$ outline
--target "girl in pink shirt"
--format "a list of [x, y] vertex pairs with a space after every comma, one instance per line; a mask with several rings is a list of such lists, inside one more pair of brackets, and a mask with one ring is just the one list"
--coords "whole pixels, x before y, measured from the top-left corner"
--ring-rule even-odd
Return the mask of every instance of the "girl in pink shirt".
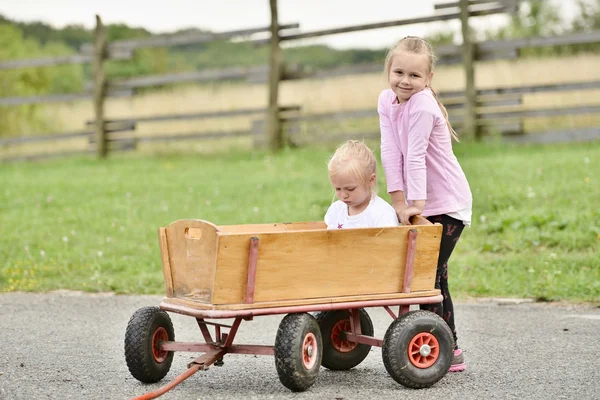
[[[407, 225], [411, 216], [419, 214], [443, 225], [443, 231], [438, 262], [435, 287], [441, 290], [444, 300], [442, 304], [421, 306], [440, 315], [449, 325], [457, 342], [452, 301], [448, 287], [448, 275], [447, 262], [465, 226], [471, 223], [472, 197], [468, 182], [452, 150], [451, 140], [457, 137], [448, 120], [448, 114], [431, 86], [434, 56], [430, 44], [422, 38], [408, 36], [398, 42], [387, 54], [385, 68], [390, 87], [382, 92], [378, 101], [381, 135], [381, 156], [387, 183], [393, 206], [401, 223]], [[456, 344], [451, 372], [464, 371], [466, 367], [461, 349]]]

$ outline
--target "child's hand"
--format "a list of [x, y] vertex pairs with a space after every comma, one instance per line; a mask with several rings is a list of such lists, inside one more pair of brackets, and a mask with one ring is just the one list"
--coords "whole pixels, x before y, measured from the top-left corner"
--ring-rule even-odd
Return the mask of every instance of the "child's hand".
[[411, 225], [410, 221], [410, 217], [421, 213], [422, 211], [421, 209], [415, 206], [409, 206], [411, 207], [406, 207], [398, 213], [398, 211], [397, 211], [400, 222], [403, 225]]
[[398, 220], [401, 224], [401, 215], [403, 214], [404, 210], [408, 208], [409, 206], [404, 203], [404, 200], [402, 203], [394, 204], [393, 203], [393, 207], [395, 211], [398, 218]]

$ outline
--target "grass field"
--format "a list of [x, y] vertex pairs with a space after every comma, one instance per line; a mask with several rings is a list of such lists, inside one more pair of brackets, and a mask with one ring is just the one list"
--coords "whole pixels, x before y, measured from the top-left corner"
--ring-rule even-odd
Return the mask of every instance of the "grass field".
[[[163, 283], [156, 229], [178, 219], [198, 218], [221, 224], [321, 220], [333, 197], [324, 168], [332, 149], [307, 148], [282, 151], [278, 154], [231, 152], [208, 155], [151, 157], [140, 155], [114, 156], [105, 162], [82, 158], [48, 162], [4, 165], [0, 170], [0, 291], [43, 291], [63, 289], [125, 293], [163, 293]], [[451, 288], [455, 296], [519, 296], [545, 300], [600, 301], [600, 142], [584, 144], [520, 147], [497, 144], [456, 144], [455, 151], [468, 176], [474, 196], [474, 225], [465, 231], [450, 264]], [[380, 193], [385, 193], [384, 179], [380, 176]]]

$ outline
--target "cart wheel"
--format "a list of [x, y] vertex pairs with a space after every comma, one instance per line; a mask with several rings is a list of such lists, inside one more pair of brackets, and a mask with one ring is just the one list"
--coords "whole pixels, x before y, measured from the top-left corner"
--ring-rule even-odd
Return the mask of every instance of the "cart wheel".
[[321, 333], [317, 322], [312, 315], [305, 313], [287, 314], [280, 323], [275, 340], [275, 363], [279, 378], [282, 384], [289, 389], [296, 392], [304, 391], [313, 385], [317, 378], [322, 358], [322, 342]]
[[[323, 339], [323, 356], [322, 365], [327, 368], [333, 370], [348, 370], [358, 365], [366, 358], [370, 351], [371, 346], [366, 344], [361, 344], [347, 341], [344, 334], [342, 332], [351, 330], [349, 310], [331, 310], [333, 311], [320, 312], [315, 315], [320, 328]], [[359, 309], [361, 329], [362, 334], [368, 336], [373, 336], [374, 331], [372, 322], [367, 312], [363, 309]]]
[[444, 320], [432, 312], [419, 310], [409, 312], [393, 322], [387, 330], [383, 341], [382, 354], [384, 364], [388, 372], [393, 379], [404, 386], [416, 389], [430, 387], [441, 379], [447, 372], [451, 364], [453, 356], [454, 340], [451, 332]]
[[168, 314], [158, 307], [143, 307], [135, 312], [130, 319], [126, 329], [124, 350], [127, 365], [132, 376], [144, 383], [154, 383], [160, 381], [169, 371], [173, 359], [174, 351], [160, 351], [159, 346], [161, 341], [173, 341], [175, 337], [173, 325]]

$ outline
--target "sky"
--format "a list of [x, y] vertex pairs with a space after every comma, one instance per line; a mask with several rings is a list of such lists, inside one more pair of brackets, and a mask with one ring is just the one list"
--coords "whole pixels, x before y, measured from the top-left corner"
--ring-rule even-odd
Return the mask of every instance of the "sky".
[[[98, 1], [76, 0], [0, 0], [0, 13], [11, 19], [26, 22], [41, 21], [58, 28], [71, 24], [79, 24], [89, 28], [94, 26], [96, 14], [100, 15], [104, 23], [124, 23], [130, 26], [142, 27], [154, 33], [165, 33], [184, 28], [195, 28], [206, 29], [216, 32], [267, 26], [270, 22], [269, 0], [170, 0], [164, 3], [147, 0], [102, 0]], [[278, 0], [280, 24], [299, 23], [301, 32], [434, 15], [434, 4], [448, 1], [442, 0]], [[377, 48], [388, 47], [400, 38], [409, 35], [421, 36], [442, 29], [461, 29], [458, 20], [448, 22], [410, 25], [334, 35], [322, 38], [306, 39], [295, 44], [306, 44], [323, 43], [338, 48]], [[477, 28], [502, 25], [506, 20], [506, 16], [497, 15], [474, 18], [472, 23]], [[575, 0], [547, 0], [560, 8], [567, 17], [575, 11]]]

